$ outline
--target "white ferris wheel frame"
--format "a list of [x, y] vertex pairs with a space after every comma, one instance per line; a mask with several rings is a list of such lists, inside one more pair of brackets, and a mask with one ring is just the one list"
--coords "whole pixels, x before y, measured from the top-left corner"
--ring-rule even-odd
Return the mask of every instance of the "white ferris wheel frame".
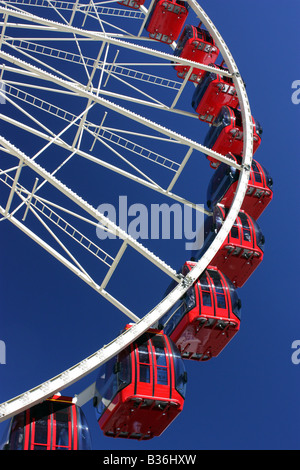
[[[236, 166], [240, 171], [237, 189], [232, 205], [222, 227], [216, 237], [203, 256], [189, 274], [184, 278], [179, 278], [174, 270], [95, 209], [72, 190], [63, 184], [58, 179], [4, 138], [0, 137], [0, 149], [14, 156], [20, 161], [15, 176], [10, 183], [11, 192], [5, 208], [0, 207], [0, 214], [22, 231], [90, 286], [111, 302], [134, 322], [131, 328], [120, 335], [111, 342], [77, 364], [54, 377], [12, 399], [0, 404], [0, 422], [5, 420], [29, 408], [75, 383], [95, 370], [134, 341], [154, 324], [176, 303], [207, 267], [227, 236], [238, 214], [246, 193], [253, 153], [253, 128], [251, 111], [244, 84], [236, 64], [224, 40], [211, 20], [195, 0], [187, 0], [190, 6], [213, 37], [229, 70], [223, 74], [231, 77], [236, 89], [241, 109], [244, 134], [244, 141], [242, 165], [236, 164], [226, 157], [156, 124], [147, 122], [148, 126], [163, 133], [170, 138], [178, 139], [189, 147], [186, 159], [194, 148], [203, 152], [222, 162]], [[111, 261], [109, 270], [101, 285], [96, 285], [79, 265], [73, 264], [51, 247], [10, 213], [10, 204], [18, 182], [18, 177], [24, 164], [30, 167], [39, 175], [86, 211], [88, 215], [118, 235], [123, 242], [117, 256]], [[128, 245], [131, 246], [178, 282], [177, 286], [157, 305], [147, 314], [140, 319], [106, 291], [105, 287]], [[72, 33], [78, 36], [101, 39], [111, 43], [171, 60], [175, 57], [149, 48], [128, 42], [120, 38], [77, 28], [69, 24], [65, 24], [45, 19], [20, 10], [15, 10], [1, 5], [8, 2], [0, 2], [0, 13], [4, 15], [4, 21], [2, 25], [1, 44], [8, 17], [12, 16], [30, 20], [38, 29], [39, 24], [59, 31]], [[78, 93], [89, 99], [96, 100], [109, 109], [114, 109], [132, 119], [140, 120], [141, 116], [134, 115], [131, 111], [121, 107], [100, 96], [91, 95], [89, 91], [61, 78], [6, 53], [0, 49], [0, 57], [11, 62], [13, 67], [20, 66], [26, 74], [43, 76], [73, 93]], [[81, 406], [94, 397], [94, 383], [74, 397], [74, 402]], [[159, 187], [136, 177], [136, 181], [165, 194]], [[173, 194], [171, 185], [167, 194], [177, 200], [195, 207], [190, 201], [186, 201]], [[191, 70], [195, 62], [186, 59], [176, 58], [178, 63], [189, 65]], [[23, 198], [23, 203], [29, 206], [35, 189]], [[57, 145], [66, 145], [59, 135], [53, 137]], [[23, 4], [38, 4], [39, 0], [24, 0]], [[197, 63], [197, 67], [206, 70], [213, 70], [212, 68]], [[49, 137], [36, 130], [37, 135], [49, 140]], [[72, 19], [79, 1], [75, 0]], [[178, 177], [182, 168], [179, 168], [174, 178]], [[147, 13], [146, 9], [142, 6], [140, 11]], [[50, 2], [60, 4], [69, 2]]]

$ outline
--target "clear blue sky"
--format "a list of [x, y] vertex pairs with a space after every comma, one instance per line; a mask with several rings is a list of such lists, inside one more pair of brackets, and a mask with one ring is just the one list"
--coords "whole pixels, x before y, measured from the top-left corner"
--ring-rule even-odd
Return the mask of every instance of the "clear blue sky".
[[[299, 135], [298, 131], [300, 106], [292, 103], [292, 82], [300, 80], [298, 22], [300, 8], [298, 0], [291, 0], [285, 4], [277, 0], [242, 2], [235, 0], [203, 0], [202, 5], [219, 29], [230, 49], [245, 81], [252, 112], [263, 126], [262, 144], [255, 157], [268, 169], [274, 179], [274, 200], [258, 221], [266, 238], [264, 261], [239, 293], [242, 303], [242, 322], [240, 332], [219, 357], [205, 363], [186, 363], [188, 375], [187, 394], [183, 412], [161, 437], [146, 443], [104, 438], [96, 422], [93, 408], [89, 403], [84, 408], [91, 430], [94, 449], [193, 449], [299, 449], [299, 388], [300, 366], [292, 362], [292, 343], [300, 338], [300, 323], [298, 297], [299, 284], [298, 252], [299, 226], [298, 216]], [[0, 366], [0, 403], [17, 395], [52, 377], [91, 354], [118, 334], [126, 319], [72, 274], [8, 222], [0, 222], [1, 257], [0, 289], [1, 295], [1, 326], [0, 339], [6, 343], [7, 364]], [[158, 302], [168, 284], [166, 277], [147, 268], [132, 290], [128, 302], [135, 312], [145, 313]], [[183, 264], [185, 254], [176, 241], [164, 242], [158, 249], [163, 250], [160, 254], [176, 268]], [[96, 378], [94, 374], [65, 392], [72, 395], [83, 389]], [[123, 288], [123, 280], [127, 270], [125, 265], [117, 278], [120, 297], [128, 295]], [[195, 189], [195, 173], [184, 176], [183, 183]], [[93, 203], [96, 207], [101, 201], [101, 188], [97, 188]], [[131, 202], [141, 202], [136, 194], [130, 192]], [[159, 245], [154, 241], [153, 250]], [[135, 262], [135, 254], [129, 261]], [[92, 182], [97, 183], [91, 173]], [[0, 435], [4, 427], [1, 423]]]

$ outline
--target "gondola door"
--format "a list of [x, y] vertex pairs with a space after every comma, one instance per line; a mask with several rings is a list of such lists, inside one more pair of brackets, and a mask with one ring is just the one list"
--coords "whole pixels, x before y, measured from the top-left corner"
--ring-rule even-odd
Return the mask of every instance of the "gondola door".
[[27, 410], [26, 411], [25, 440], [24, 445], [25, 450], [51, 450], [51, 415], [41, 416], [31, 416], [31, 409]]
[[167, 398], [172, 398], [172, 382], [171, 380], [172, 376], [171, 369], [172, 365], [170, 361], [169, 351], [167, 349], [166, 343], [163, 337], [158, 335], [151, 340], [153, 350], [154, 358], [154, 368], [155, 374], [154, 378], [155, 388], [155, 396], [161, 396]]
[[141, 344], [139, 344], [138, 348], [135, 348], [134, 353], [136, 366], [135, 383], [134, 395], [145, 396], [150, 396], [154, 395], [153, 365], [153, 353], [150, 347], [149, 341], [148, 341]]
[[[26, 411], [25, 442], [24, 448], [30, 450], [68, 450], [77, 449], [77, 423], [75, 407], [71, 407], [71, 403], [62, 404], [49, 401], [45, 403], [45, 407], [33, 408]], [[75, 428], [75, 432], [71, 431]]]
[[140, 345], [135, 349], [136, 371], [136, 377], [134, 394], [136, 395], [148, 397], [159, 397], [163, 399], [167, 399], [171, 398], [171, 364], [169, 355], [163, 335], [157, 335], [150, 338], [152, 339]]

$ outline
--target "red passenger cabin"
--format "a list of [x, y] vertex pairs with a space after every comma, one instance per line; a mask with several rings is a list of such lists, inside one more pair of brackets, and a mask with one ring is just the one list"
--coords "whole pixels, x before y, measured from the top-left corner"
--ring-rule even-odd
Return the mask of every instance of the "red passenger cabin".
[[[243, 137], [243, 128], [241, 111], [237, 109], [233, 109], [227, 106], [223, 106], [219, 114], [210, 128], [204, 140], [204, 146], [205, 146], [225, 156], [230, 153], [240, 156], [242, 156], [244, 140]], [[261, 141], [262, 128], [258, 122], [252, 116], [253, 126], [253, 156], [259, 146]], [[220, 162], [212, 157], [206, 156], [210, 163], [211, 168], [216, 168], [219, 166]]]
[[120, 4], [126, 6], [130, 8], [136, 9], [140, 9], [138, 8], [145, 3], [145, 0], [121, 0], [117, 2]]
[[[259, 265], [263, 259], [265, 239], [257, 222], [244, 211], [240, 211], [230, 231], [225, 240], [211, 262], [215, 266], [223, 272], [233, 283], [237, 287], [242, 287]], [[220, 229], [226, 217], [229, 210], [223, 206], [217, 205], [214, 209], [214, 215], [206, 218], [204, 229], [204, 242], [203, 246], [200, 250], [192, 252], [192, 260], [199, 260], [213, 241]]]
[[189, 6], [186, 1], [178, 0], [155, 0], [152, 8], [149, 14], [145, 27], [151, 39], [170, 44], [177, 39], [188, 15]]
[[228, 70], [224, 67], [215, 65], [216, 64], [208, 64], [216, 68], [216, 72], [206, 72], [203, 79], [197, 86], [192, 98], [192, 106], [198, 115], [200, 120], [212, 124], [221, 111], [222, 106], [228, 106], [233, 109], [235, 109], [239, 106], [239, 102], [234, 84], [232, 78], [219, 75], [217, 71]]
[[[256, 221], [261, 215], [273, 198], [273, 180], [266, 169], [257, 161], [253, 159], [251, 167], [247, 190], [241, 208]], [[210, 209], [219, 203], [227, 207], [231, 206], [236, 191], [240, 172], [235, 167], [229, 166], [225, 163], [221, 163], [213, 175], [209, 183], [207, 193], [207, 204]], [[233, 158], [237, 163], [241, 163], [241, 158], [228, 153], [227, 157]]]
[[184, 403], [186, 383], [186, 374], [183, 361], [178, 350], [174, 344], [162, 331], [150, 329], [137, 340], [123, 351], [103, 365], [100, 369], [96, 383], [96, 392], [94, 400], [98, 422], [105, 436], [142, 440], [147, 440], [160, 435], [182, 410]]
[[[219, 270], [211, 264], [186, 293], [160, 320], [165, 332], [176, 344], [183, 358], [199, 361], [205, 361], [218, 356], [240, 329], [240, 318], [241, 302], [231, 281]], [[181, 272], [185, 276], [197, 263], [188, 260], [182, 268]], [[173, 283], [169, 286], [169, 292], [173, 287]]]
[[13, 417], [9, 424], [9, 428], [1, 447], [6, 450], [91, 450], [91, 445], [89, 429], [84, 415], [80, 407], [76, 406], [70, 397], [56, 395], [43, 402]]
[[[209, 65], [214, 64], [218, 56], [219, 52], [214, 40], [208, 31], [188, 24], [184, 29], [173, 55], [186, 59], [194, 61], [200, 64]], [[189, 80], [193, 82], [199, 82], [206, 72], [202, 69], [198, 68], [193, 68]], [[178, 77], [184, 79], [190, 67], [185, 65], [176, 65], [175, 68]]]

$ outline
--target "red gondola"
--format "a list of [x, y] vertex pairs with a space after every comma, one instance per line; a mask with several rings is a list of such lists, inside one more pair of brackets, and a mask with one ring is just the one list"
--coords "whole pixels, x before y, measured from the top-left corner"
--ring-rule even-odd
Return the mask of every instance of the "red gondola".
[[[205, 146], [223, 155], [227, 155], [229, 152], [236, 155], [242, 155], [243, 147], [243, 131], [241, 111], [236, 109], [232, 109], [227, 106], [223, 106], [219, 114], [210, 128], [204, 140], [204, 146]], [[262, 128], [258, 122], [252, 116], [253, 126], [253, 156], [259, 146], [261, 141]], [[209, 156], [206, 157], [210, 162], [210, 166], [213, 168], [217, 168], [221, 162]]]
[[[218, 56], [219, 52], [214, 40], [208, 31], [188, 24], [184, 29], [173, 55], [197, 62], [201, 64], [208, 65], [214, 64]], [[204, 70], [197, 68], [193, 68], [192, 72], [189, 78], [190, 81], [195, 82], [199, 82], [206, 72]], [[190, 68], [189, 66], [181, 65], [177, 65], [174, 67], [177, 72], [177, 76], [184, 79]]]
[[[208, 266], [198, 280], [176, 304], [160, 320], [165, 332], [176, 344], [183, 358], [199, 361], [205, 361], [218, 356], [238, 331], [240, 327], [240, 318], [241, 302], [231, 281], [219, 270], [213, 266]], [[181, 271], [184, 276], [195, 266], [195, 262], [187, 261]], [[173, 287], [173, 283], [169, 286], [169, 292]]]
[[[239, 106], [239, 102], [234, 84], [232, 78], [224, 76], [224, 77], [221, 76], [217, 73], [211, 72], [205, 74], [203, 79], [197, 86], [192, 98], [192, 106], [198, 115], [200, 120], [210, 123], [213, 123], [224, 105], [228, 106], [233, 109], [235, 109]], [[208, 65], [213, 66], [218, 70], [227, 70], [224, 67], [213, 64]]]
[[[273, 198], [273, 181], [267, 170], [257, 161], [253, 159], [250, 172], [247, 191], [242, 204], [241, 209], [243, 210], [254, 219], [257, 220]], [[221, 163], [210, 180], [207, 192], [207, 204], [209, 208], [213, 207], [219, 203], [227, 207], [231, 206], [237, 187], [239, 175], [239, 171], [235, 168], [231, 167], [224, 163]], [[228, 154], [227, 156], [232, 158], [241, 164], [241, 158]]]
[[[265, 239], [261, 230], [256, 221], [252, 218], [244, 211], [240, 211], [228, 235], [220, 248], [210, 263], [219, 268], [233, 283], [237, 287], [242, 287], [259, 265], [263, 259]], [[198, 260], [210, 245], [223, 224], [229, 210], [223, 206], [217, 205], [214, 209], [214, 215], [206, 218], [204, 230], [204, 242], [203, 246], [200, 250], [192, 252], [192, 259]]]
[[188, 14], [189, 6], [186, 1], [178, 0], [155, 0], [154, 4], [149, 14], [145, 27], [151, 39], [170, 44], [177, 39], [183, 26]]
[[145, 0], [122, 0], [117, 2], [120, 4], [126, 6], [130, 8], [136, 9], [140, 9], [138, 8], [145, 3]]
[[183, 361], [178, 350], [172, 342], [162, 331], [150, 329], [135, 342], [101, 367], [96, 382], [96, 394], [94, 400], [98, 422], [105, 436], [143, 440], [147, 440], [160, 435], [182, 410], [184, 402], [186, 383], [186, 374]]
[[81, 409], [72, 402], [72, 398], [56, 395], [43, 402], [17, 415], [10, 421], [8, 431], [3, 440], [1, 449], [10, 450], [91, 450], [91, 443], [89, 431], [84, 414]]

